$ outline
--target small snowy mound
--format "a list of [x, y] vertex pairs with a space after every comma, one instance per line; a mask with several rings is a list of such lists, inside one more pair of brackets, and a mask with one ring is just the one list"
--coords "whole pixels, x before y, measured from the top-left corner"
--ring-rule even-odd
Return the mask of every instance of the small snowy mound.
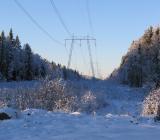
[[79, 112], [75, 112], [71, 113], [71, 115], [74, 115], [77, 116], [82, 114]]
[[18, 118], [20, 115], [20, 111], [18, 111], [18, 110], [6, 107], [2, 108], [0, 110], [0, 120], [4, 120], [13, 118], [14, 119]]

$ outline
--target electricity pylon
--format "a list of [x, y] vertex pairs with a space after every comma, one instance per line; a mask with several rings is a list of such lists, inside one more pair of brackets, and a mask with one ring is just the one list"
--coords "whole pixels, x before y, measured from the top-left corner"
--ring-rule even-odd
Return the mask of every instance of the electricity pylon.
[[[67, 40], [68, 42], [69, 40], [70, 44], [69, 58], [68, 61], [67, 68], [70, 68], [72, 58], [72, 54], [73, 52], [74, 46], [77, 41], [80, 42], [80, 48], [82, 44], [84, 42], [88, 43], [87, 44], [88, 52], [89, 53], [90, 65], [92, 73], [92, 76], [95, 77], [95, 74], [93, 61], [91, 48], [91, 44], [94, 44], [96, 48], [96, 39], [94, 38], [88, 37], [90, 36], [82, 37], [77, 37], [73, 36], [72, 38], [66, 39], [65, 40], [65, 48], [67, 44]], [[94, 43], [91, 43], [92, 42]]]

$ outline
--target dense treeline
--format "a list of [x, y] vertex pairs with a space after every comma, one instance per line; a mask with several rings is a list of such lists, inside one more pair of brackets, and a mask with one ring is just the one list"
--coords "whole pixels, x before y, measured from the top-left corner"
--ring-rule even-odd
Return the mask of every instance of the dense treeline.
[[12, 81], [25, 80], [29, 80], [45, 78], [47, 76], [54, 78], [60, 77], [65, 79], [74, 78], [80, 78], [79, 72], [75, 71], [66, 69], [66, 67], [60, 65], [56, 65], [54, 62], [50, 63], [46, 59], [42, 59], [38, 54], [34, 54], [29, 44], [25, 44], [22, 46], [18, 36], [17, 35], [14, 39], [13, 33], [11, 28], [8, 36], [5, 36], [5, 32], [4, 34], [3, 30], [0, 36], [0, 80]]
[[147, 29], [142, 37], [137, 41], [133, 41], [133, 42], [127, 54], [122, 58], [122, 62], [121, 63], [120, 68], [112, 73], [112, 77], [117, 78], [122, 82], [130, 85], [131, 86], [140, 87], [145, 83], [150, 82], [154, 83], [158, 88], [160, 85], [160, 27], [156, 27], [156, 28], [151, 27]]
[[45, 77], [47, 70], [45, 64], [46, 66], [45, 60], [43, 60], [40, 56], [33, 54], [33, 53], [29, 44], [26, 44], [22, 47], [18, 36], [17, 35], [15, 39], [13, 35], [12, 29], [11, 29], [8, 36], [5, 36], [5, 32], [4, 34], [3, 30], [0, 36], [0, 69], [1, 79], [4, 80], [10, 81], [13, 80], [31, 80], [36, 78]]

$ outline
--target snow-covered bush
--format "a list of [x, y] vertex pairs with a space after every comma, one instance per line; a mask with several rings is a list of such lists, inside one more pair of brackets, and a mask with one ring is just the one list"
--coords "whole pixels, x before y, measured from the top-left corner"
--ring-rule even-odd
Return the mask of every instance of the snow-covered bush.
[[83, 108], [85, 110], [91, 111], [96, 110], [97, 106], [96, 98], [94, 94], [93, 96], [93, 93], [91, 91], [87, 91], [81, 98], [82, 109]]
[[106, 104], [103, 97], [99, 94], [97, 94], [92, 91], [84, 84], [80, 82], [66, 81], [62, 79], [57, 79], [49, 81], [44, 81], [37, 86], [35, 87], [25, 87], [27, 88], [22, 87], [18, 87], [15, 89], [1, 89], [0, 96], [0, 100], [3, 104], [3, 106], [5, 105], [23, 110], [27, 108], [35, 108], [48, 110], [53, 111], [57, 111], [72, 112], [76, 111], [87, 112], [91, 112], [95, 111], [100, 108], [104, 107]]
[[144, 116], [149, 115], [160, 116], [160, 89], [159, 89], [152, 91], [146, 98], [143, 104], [143, 112], [142, 113]]

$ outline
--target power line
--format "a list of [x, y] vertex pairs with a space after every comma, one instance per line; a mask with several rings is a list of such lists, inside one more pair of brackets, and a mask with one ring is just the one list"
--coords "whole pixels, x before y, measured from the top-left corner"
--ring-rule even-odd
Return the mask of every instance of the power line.
[[69, 36], [72, 36], [71, 32], [70, 32], [65, 23], [58, 9], [55, 4], [54, 0], [50, 0], [51, 5], [53, 9], [58, 17], [62, 25]]
[[[51, 5], [54, 11], [59, 19], [61, 23], [61, 24], [65, 30], [68, 35], [68, 36], [72, 37], [72, 35], [64, 21], [57, 7], [56, 6], [55, 2], [53, 1], [55, 0], [50, 0]], [[84, 63], [83, 61], [84, 65], [86, 61], [82, 51], [80, 52], [82, 56]], [[65, 42], [65, 48], [67, 49], [66, 39]], [[74, 43], [76, 43], [75, 41]], [[80, 46], [81, 46], [81, 45], [80, 44]], [[80, 48], [81, 50], [81, 47]], [[69, 53], [69, 55], [70, 55], [70, 54]], [[69, 65], [69, 64], [68, 63], [68, 65]]]
[[64, 44], [57, 40], [53, 38], [53, 36], [42, 27], [29, 13], [21, 4], [18, 0], [14, 0], [14, 1], [16, 4], [26, 15], [37, 27], [38, 29], [39, 27], [39, 31], [40, 30], [54, 42], [55, 42], [60, 45], [63, 45], [64, 47]]
[[[90, 7], [89, 0], [86, 0], [86, 8], [88, 17], [89, 25], [91, 32], [91, 33], [94, 37], [94, 30], [92, 20], [90, 11]], [[97, 73], [100, 77], [99, 69], [98, 62], [97, 47], [96, 42], [95, 43], [95, 51], [96, 59], [95, 57], [96, 61], [96, 65]]]
[[[65, 30], [67, 34], [71, 37], [72, 37], [72, 35], [64, 21], [57, 7], [56, 6], [55, 2], [53, 1], [55, 0], [50, 0], [51, 5], [54, 11], [59, 19], [61, 23], [61, 24]], [[82, 52], [83, 51], [80, 52], [81, 54], [85, 65], [86, 60], [85, 62], [85, 58]], [[65, 42], [65, 48], [66, 46], [66, 40]], [[75, 41], [74, 43], [76, 43]], [[79, 48], [81, 49], [81, 47]], [[70, 65], [69, 63], [68, 65]], [[67, 48], [66, 47], [66, 49], [67, 49]], [[73, 49], [73, 48], [72, 47], [72, 49]], [[69, 53], [69, 55], [70, 55], [70, 54]]]
[[92, 21], [90, 10], [89, 0], [86, 0], [86, 7], [88, 18], [89, 25], [92, 35], [94, 35], [94, 31]]

